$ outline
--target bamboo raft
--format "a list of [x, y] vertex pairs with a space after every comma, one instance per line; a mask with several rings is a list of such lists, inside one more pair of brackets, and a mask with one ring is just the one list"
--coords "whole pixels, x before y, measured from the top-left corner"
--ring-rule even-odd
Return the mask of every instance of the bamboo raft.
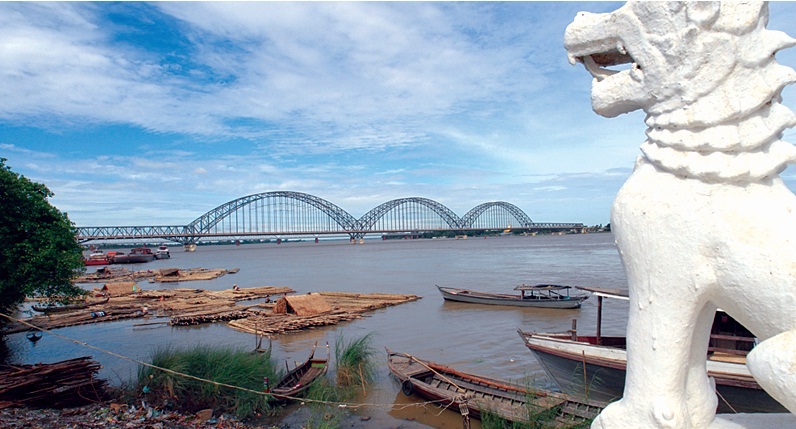
[[279, 307], [287, 306], [286, 300], [291, 299], [295, 300], [302, 297], [288, 297], [275, 303], [273, 311], [267, 312], [254, 312], [248, 317], [228, 322], [228, 326], [241, 331], [261, 335], [281, 334], [291, 331], [326, 326], [362, 318], [365, 313], [392, 306], [418, 300], [420, 296], [400, 294], [368, 294], [337, 292], [319, 292], [311, 295], [318, 296], [320, 300], [302, 308], [302, 311], [292, 313]]
[[[137, 318], [148, 319], [141, 325], [164, 324], [180, 326], [225, 322], [234, 329], [259, 335], [276, 334], [331, 325], [364, 317], [365, 313], [419, 299], [417, 295], [347, 293], [341, 292], [324, 292], [301, 295], [292, 295], [295, 291], [287, 287], [262, 286], [235, 290], [212, 291], [183, 288], [164, 290], [141, 291], [120, 296], [110, 295], [108, 302], [78, 310], [48, 315], [39, 315], [21, 320], [42, 329], [54, 329], [71, 326]], [[5, 334], [24, 332], [31, 326], [19, 321], [6, 326]], [[247, 305], [242, 303], [253, 300], [265, 301]]]
[[[242, 289], [233, 293], [232, 291], [211, 291], [182, 288], [166, 290], [143, 291], [119, 296], [112, 294], [107, 302], [90, 306], [86, 308], [47, 315], [38, 315], [21, 320], [43, 329], [54, 329], [72, 326], [136, 318], [169, 317], [179, 317], [189, 315], [193, 318], [193, 323], [186, 323], [184, 319], [175, 319], [180, 325], [206, 323], [230, 319], [213, 315], [221, 311], [245, 311], [248, 307], [238, 306], [237, 302], [295, 293], [292, 289], [285, 287], [262, 286]], [[26, 331], [31, 326], [18, 322], [7, 324], [4, 334], [9, 334]]]
[[161, 269], [159, 273], [152, 279], [156, 282], [178, 282], [204, 280], [211, 280], [232, 272], [232, 270], [218, 269], [193, 268], [195, 269]]
[[163, 268], [155, 270], [141, 270], [135, 271], [131, 270], [126, 267], [114, 267], [106, 266], [94, 272], [86, 274], [75, 279], [75, 283], [99, 283], [122, 280], [137, 281], [147, 280], [151, 282], [177, 282], [188, 281], [209, 280], [217, 278], [227, 274], [233, 274], [238, 272], [238, 268], [229, 269], [217, 268], [212, 269], [200, 268], [181, 269], [173, 268]]

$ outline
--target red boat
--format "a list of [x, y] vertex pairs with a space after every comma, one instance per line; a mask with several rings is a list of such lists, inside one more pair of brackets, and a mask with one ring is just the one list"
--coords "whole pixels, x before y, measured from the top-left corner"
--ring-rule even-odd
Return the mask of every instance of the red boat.
[[85, 258], [85, 265], [90, 266], [105, 265], [110, 263], [110, 258], [101, 251], [98, 250], [91, 253], [88, 258]]

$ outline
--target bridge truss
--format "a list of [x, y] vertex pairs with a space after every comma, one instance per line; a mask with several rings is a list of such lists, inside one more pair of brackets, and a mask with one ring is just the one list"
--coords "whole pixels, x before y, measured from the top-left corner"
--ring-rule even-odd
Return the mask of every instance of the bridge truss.
[[514, 229], [533, 231], [546, 229], [553, 231], [581, 231], [585, 226], [580, 223], [535, 223], [519, 208], [507, 202], [490, 202], [481, 204], [471, 210], [461, 218], [441, 203], [422, 197], [403, 198], [386, 202], [376, 207], [357, 219], [340, 207], [324, 199], [304, 193], [285, 191], [276, 191], [245, 196], [223, 204], [207, 212], [185, 226], [143, 226], [77, 227], [77, 238], [80, 242], [110, 240], [135, 240], [162, 239], [186, 244], [195, 243], [204, 238], [227, 239], [238, 239], [260, 237], [275, 238], [301, 236], [347, 236], [353, 239], [362, 239], [366, 234], [407, 233], [451, 231], [457, 232]]

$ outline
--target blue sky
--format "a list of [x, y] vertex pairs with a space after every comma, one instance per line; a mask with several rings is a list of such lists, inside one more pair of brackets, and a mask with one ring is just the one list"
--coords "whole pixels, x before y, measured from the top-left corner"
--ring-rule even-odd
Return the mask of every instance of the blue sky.
[[[50, 201], [79, 226], [144, 225], [184, 225], [218, 205], [248, 194], [281, 190], [305, 192], [331, 201], [358, 218], [378, 204], [397, 198], [420, 196], [439, 201], [461, 216], [483, 201], [509, 201], [522, 209], [536, 222], [581, 222], [591, 225], [608, 223], [611, 201], [630, 173], [644, 136], [643, 112], [607, 119], [592, 113], [589, 96], [592, 77], [582, 67], [569, 65], [563, 45], [563, 32], [578, 11], [608, 12], [622, 5], [604, 2], [410, 3], [104, 2], [0, 2], [0, 155], [13, 170], [46, 185], [56, 194]], [[774, 2], [768, 27], [796, 36], [796, 4]], [[778, 62], [796, 68], [796, 48], [778, 53]], [[790, 87], [783, 92], [784, 104], [796, 110], [796, 92]], [[782, 176], [796, 190], [796, 171], [792, 166]], [[796, 132], [787, 130], [784, 139], [793, 142]]]

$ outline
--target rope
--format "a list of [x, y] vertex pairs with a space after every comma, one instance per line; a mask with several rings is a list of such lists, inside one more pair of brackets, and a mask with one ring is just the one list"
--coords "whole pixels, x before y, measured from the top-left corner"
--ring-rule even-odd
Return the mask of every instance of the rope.
[[[243, 387], [215, 381], [202, 378], [158, 366], [145, 362], [108, 350], [56, 333], [48, 329], [39, 327], [28, 322], [0, 312], [0, 316], [17, 323], [45, 332], [56, 337], [96, 351], [147, 367], [182, 377], [205, 383], [265, 396], [271, 394], [267, 392], [254, 390]], [[280, 395], [281, 397], [293, 400], [301, 401], [302, 405], [307, 402], [335, 406], [342, 408], [379, 407], [386, 408], [394, 408], [398, 410], [402, 410], [410, 407], [431, 405], [445, 401], [441, 400], [412, 403], [402, 405], [390, 404], [366, 403], [355, 404], [329, 401], [318, 400]]]
[[721, 394], [717, 389], [714, 389], [718, 397], [729, 407], [732, 412], [736, 414], [738, 413], [735, 409]]
[[418, 363], [424, 367], [428, 369], [455, 387], [459, 391], [465, 390], [447, 377], [429, 366], [419, 359], [409, 354], [403, 353], [393, 353], [396, 354], [403, 355], [408, 358]]

